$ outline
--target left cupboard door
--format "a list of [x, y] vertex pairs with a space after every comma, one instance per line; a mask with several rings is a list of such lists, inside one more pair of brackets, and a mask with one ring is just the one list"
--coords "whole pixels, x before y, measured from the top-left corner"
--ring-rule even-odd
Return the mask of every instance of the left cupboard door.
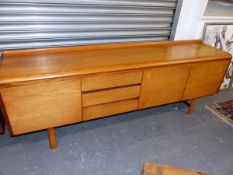
[[81, 83], [79, 79], [60, 79], [58, 80], [34, 81], [29, 84], [23, 84], [12, 87], [6, 88], [1, 90], [1, 94], [3, 105], [6, 115], [8, 119], [8, 123], [13, 135], [17, 135], [49, 128], [65, 125], [82, 121], [81, 98]]

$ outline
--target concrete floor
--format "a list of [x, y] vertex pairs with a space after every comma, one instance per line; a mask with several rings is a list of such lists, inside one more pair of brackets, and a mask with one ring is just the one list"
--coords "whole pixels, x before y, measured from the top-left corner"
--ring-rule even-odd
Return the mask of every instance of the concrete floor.
[[0, 136], [0, 175], [101, 175], [139, 175], [144, 160], [178, 167], [212, 173], [215, 175], [233, 175], [233, 128], [223, 122], [209, 111], [204, 108], [204, 104], [209, 104], [215, 101], [221, 101], [233, 99], [233, 91], [224, 91], [215, 96], [204, 98], [198, 101], [198, 106], [191, 117], [186, 114], [187, 107], [182, 103], [177, 103], [125, 114], [112, 117], [59, 128], [56, 130], [57, 134], [58, 149], [54, 151], [49, 150], [47, 140], [47, 133], [44, 131], [12, 138], [7, 134]]

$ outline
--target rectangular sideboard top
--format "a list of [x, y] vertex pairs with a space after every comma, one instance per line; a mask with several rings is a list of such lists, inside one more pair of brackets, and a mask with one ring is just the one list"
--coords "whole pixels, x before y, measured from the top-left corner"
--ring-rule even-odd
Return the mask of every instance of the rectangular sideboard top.
[[190, 40], [188, 41], [176, 41], [156, 42], [121, 44], [95, 45], [87, 46], [64, 47], [58, 48], [33, 49], [27, 50], [4, 51], [3, 58], [0, 61], [0, 85], [3, 84], [51, 78], [77, 75], [81, 75], [114, 71], [126, 70], [150, 67], [186, 63], [225, 59], [230, 59], [231, 55], [227, 53], [203, 44], [200, 40]]

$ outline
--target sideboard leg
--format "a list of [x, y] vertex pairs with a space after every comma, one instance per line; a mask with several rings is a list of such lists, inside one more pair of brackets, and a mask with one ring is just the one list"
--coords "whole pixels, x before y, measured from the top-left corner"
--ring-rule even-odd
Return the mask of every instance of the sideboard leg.
[[188, 114], [192, 114], [193, 111], [196, 104], [197, 99], [192, 99], [192, 100], [189, 107], [188, 112]]
[[0, 112], [0, 134], [4, 134], [5, 126], [5, 125], [2, 114], [1, 115], [1, 110]]
[[56, 138], [55, 133], [55, 129], [53, 128], [48, 128], [47, 131], [48, 133], [49, 145], [51, 149], [56, 149], [57, 147]]
[[2, 122], [0, 120], [0, 134], [4, 134], [4, 126]]

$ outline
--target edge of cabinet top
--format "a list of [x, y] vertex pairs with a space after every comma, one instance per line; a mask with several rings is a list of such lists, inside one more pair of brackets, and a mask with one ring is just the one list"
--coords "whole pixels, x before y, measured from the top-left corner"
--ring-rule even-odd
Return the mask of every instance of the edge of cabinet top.
[[26, 50], [21, 50], [7, 51], [3, 52], [3, 57], [0, 62], [0, 84], [14, 83], [33, 80], [79, 75], [125, 70], [175, 64], [196, 62], [226, 59], [230, 60], [231, 55], [227, 53], [203, 44], [200, 40], [189, 40], [185, 41], [175, 41], [155, 42], [120, 44], [92, 45], [88, 46], [63, 47], [57, 48], [34, 49]]

